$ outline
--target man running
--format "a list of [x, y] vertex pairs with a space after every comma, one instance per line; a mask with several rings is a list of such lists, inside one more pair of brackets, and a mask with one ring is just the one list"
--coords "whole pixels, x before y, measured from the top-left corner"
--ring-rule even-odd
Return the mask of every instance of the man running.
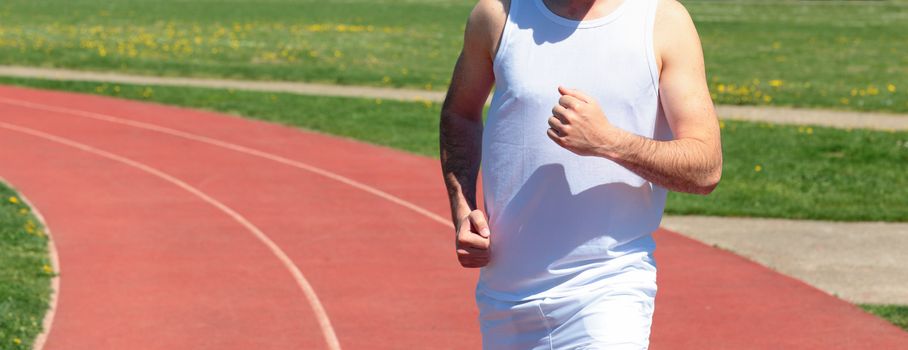
[[[707, 86], [701, 46], [693, 22], [684, 7], [674, 0], [479, 0], [467, 22], [464, 43], [443, 108], [440, 127], [441, 161], [456, 230], [456, 253], [463, 267], [482, 267], [475, 293], [485, 349], [647, 349], [656, 291], [655, 245], [651, 233], [659, 227], [668, 190], [708, 195], [720, 181], [722, 162], [719, 127]], [[485, 214], [476, 206], [476, 189], [481, 160]], [[496, 87], [485, 127], [482, 120], [483, 106], [494, 83]]]

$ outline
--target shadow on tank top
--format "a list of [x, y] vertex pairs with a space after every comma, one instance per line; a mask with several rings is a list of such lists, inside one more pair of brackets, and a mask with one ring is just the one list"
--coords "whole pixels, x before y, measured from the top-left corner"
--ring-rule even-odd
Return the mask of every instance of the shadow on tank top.
[[[547, 6], [542, 3], [542, 0], [512, 0], [512, 4], [516, 2], [518, 7], [514, 8], [512, 13], [511, 20], [522, 30], [532, 30], [534, 42], [538, 45], [545, 43], [556, 43], [564, 40], [571, 36], [578, 28], [578, 26], [560, 25], [550, 22], [537, 6]], [[540, 4], [535, 4], [536, 1], [540, 2]]]

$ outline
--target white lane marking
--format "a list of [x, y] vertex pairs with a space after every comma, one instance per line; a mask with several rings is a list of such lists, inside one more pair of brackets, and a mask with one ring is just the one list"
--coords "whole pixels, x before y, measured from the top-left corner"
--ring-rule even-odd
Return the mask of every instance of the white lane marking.
[[277, 244], [252, 223], [229, 207], [179, 179], [150, 166], [139, 162], [65, 138], [28, 128], [6, 123], [0, 121], [0, 127], [52, 141], [119, 162], [158, 177], [179, 187], [194, 195], [225, 213], [248, 230], [264, 244], [268, 247], [290, 272], [305, 295], [314, 312], [325, 339], [330, 349], [335, 350], [341, 350], [340, 345], [326, 312], [312, 287], [299, 269]]
[[[42, 323], [42, 332], [38, 334], [33, 344], [33, 350], [42, 350], [50, 333], [56, 313], [60, 287], [61, 269], [58, 254], [50, 228], [47, 224], [43, 216], [34, 204], [21, 192], [17, 190], [18, 196], [30, 209], [32, 214], [41, 224], [48, 239], [48, 251], [51, 261], [51, 265], [56, 275], [52, 278], [51, 283], [52, 288], [47, 312], [45, 314]], [[7, 180], [0, 176], [0, 181], [12, 186]]]
[[328, 170], [294, 160], [270, 153], [228, 142], [153, 124], [135, 121], [99, 113], [54, 106], [4, 98], [0, 97], [0, 102], [17, 106], [79, 116], [150, 130], [209, 144], [229, 149], [238, 152], [270, 160], [317, 174], [367, 192], [404, 207], [445, 226], [454, 229], [451, 221], [440, 216], [415, 204], [376, 188], [335, 173]]

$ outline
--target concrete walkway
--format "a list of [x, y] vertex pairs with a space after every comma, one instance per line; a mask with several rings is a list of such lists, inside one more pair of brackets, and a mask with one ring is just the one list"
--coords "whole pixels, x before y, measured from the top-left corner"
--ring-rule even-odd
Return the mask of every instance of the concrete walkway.
[[[908, 304], [908, 273], [908, 254], [903, 254], [908, 248], [908, 223], [850, 223], [769, 219], [676, 216], [666, 216], [662, 226], [700, 241], [734, 251], [771, 268], [802, 280], [829, 293], [853, 302]], [[422, 100], [441, 101], [444, 97], [442, 92], [287, 82], [255, 81], [142, 76], [113, 73], [40, 68], [0, 66], [0, 76], [116, 83], [221, 88], [294, 93], [308, 95], [362, 97], [402, 100]], [[887, 130], [908, 130], [908, 115], [899, 115], [769, 107], [717, 106], [721, 118], [793, 124], [810, 124], [846, 128], [865, 128]]]
[[[379, 98], [395, 100], [426, 100], [439, 102], [444, 99], [445, 92], [360, 86], [347, 86], [293, 82], [257, 81], [199, 78], [159, 77], [106, 72], [97, 72], [44, 68], [9, 66], [0, 66], [0, 76], [28, 78], [101, 82], [131, 84], [182, 86], [293, 93], [307, 95]], [[804, 124], [842, 128], [862, 128], [882, 130], [908, 130], [908, 115], [796, 108], [719, 105], [716, 110], [722, 119], [760, 121], [784, 124]]]
[[705, 243], [735, 252], [772, 269], [801, 280], [829, 293], [849, 301], [858, 303], [899, 304], [908, 305], [908, 244], [908, 223], [811, 221], [757, 218], [739, 218], [688, 216], [665, 216], [661, 226]]

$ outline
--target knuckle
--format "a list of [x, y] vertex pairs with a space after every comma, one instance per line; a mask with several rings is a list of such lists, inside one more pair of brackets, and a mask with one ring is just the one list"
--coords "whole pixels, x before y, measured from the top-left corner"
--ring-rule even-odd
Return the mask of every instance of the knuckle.
[[477, 224], [484, 225], [485, 223], [485, 218], [482, 212], [478, 210], [474, 211], [475, 215], [474, 216], [474, 223]]

